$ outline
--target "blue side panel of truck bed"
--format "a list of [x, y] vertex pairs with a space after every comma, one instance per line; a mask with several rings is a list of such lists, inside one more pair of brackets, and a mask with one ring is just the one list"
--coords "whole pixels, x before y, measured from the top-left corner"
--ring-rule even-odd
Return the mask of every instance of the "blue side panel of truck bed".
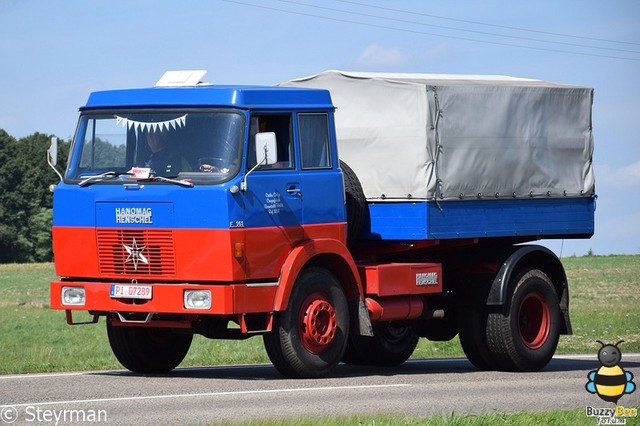
[[377, 202], [369, 204], [369, 220], [365, 228], [364, 239], [408, 240], [502, 237], [563, 237], [591, 236], [594, 231], [595, 198], [591, 197], [558, 199], [446, 201], [437, 203], [433, 201], [405, 202]]

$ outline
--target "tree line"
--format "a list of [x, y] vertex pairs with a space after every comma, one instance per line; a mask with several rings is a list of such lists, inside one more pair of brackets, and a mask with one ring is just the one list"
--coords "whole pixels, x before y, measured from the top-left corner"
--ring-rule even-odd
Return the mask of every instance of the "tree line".
[[[59, 178], [46, 162], [46, 153], [50, 144], [51, 135], [38, 133], [19, 139], [12, 137], [4, 130], [0, 128], [0, 263], [22, 263], [51, 261], [53, 257], [51, 245], [52, 197], [49, 186], [58, 182]], [[71, 142], [58, 140], [58, 170], [63, 171], [65, 167]]]

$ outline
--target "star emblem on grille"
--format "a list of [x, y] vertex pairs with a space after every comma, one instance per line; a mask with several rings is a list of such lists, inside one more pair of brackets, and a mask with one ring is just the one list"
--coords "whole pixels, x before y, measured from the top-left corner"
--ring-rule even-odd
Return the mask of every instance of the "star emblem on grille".
[[147, 248], [144, 246], [138, 247], [135, 237], [134, 239], [133, 237], [131, 246], [124, 244], [122, 245], [128, 254], [128, 256], [124, 263], [133, 263], [134, 269], [137, 271], [139, 263], [149, 264], [148, 259], [144, 256], [143, 251]]

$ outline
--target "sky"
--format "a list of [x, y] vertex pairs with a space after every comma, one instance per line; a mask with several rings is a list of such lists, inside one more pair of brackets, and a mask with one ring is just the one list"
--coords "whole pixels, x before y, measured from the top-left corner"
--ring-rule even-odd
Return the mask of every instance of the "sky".
[[251, 84], [268, 85], [329, 70], [507, 75], [594, 87], [593, 122], [595, 144], [594, 163], [597, 195], [596, 234], [590, 239], [543, 242], [562, 256], [593, 254], [640, 254], [640, 2], [636, 0], [540, 0], [533, 2], [507, 0], [463, 1], [397, 0], [234, 0], [0, 0], [0, 127], [17, 139], [39, 132], [70, 140], [75, 130], [78, 107], [84, 104], [91, 91], [152, 86], [166, 70], [207, 69], [206, 81], [216, 84]]

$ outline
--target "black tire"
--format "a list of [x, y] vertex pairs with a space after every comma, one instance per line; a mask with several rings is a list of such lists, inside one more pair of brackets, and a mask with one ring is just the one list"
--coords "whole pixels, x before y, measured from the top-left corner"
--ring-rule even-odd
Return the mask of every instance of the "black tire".
[[276, 313], [272, 331], [263, 336], [266, 351], [272, 363], [280, 373], [291, 378], [315, 378], [324, 376], [331, 372], [340, 361], [345, 351], [349, 329], [349, 311], [347, 301], [340, 284], [333, 274], [320, 266], [304, 269], [297, 279], [290, 298], [289, 305], [286, 311]]
[[347, 217], [347, 237], [349, 241], [357, 240], [361, 234], [364, 223], [367, 206], [366, 199], [361, 185], [354, 171], [344, 162], [340, 160], [340, 166], [342, 170], [344, 178], [345, 194]]
[[[439, 342], [449, 341], [455, 338], [459, 332], [459, 327], [457, 319], [454, 315], [447, 315], [444, 319], [434, 320], [430, 321], [427, 327], [422, 329], [419, 335], [431, 341], [441, 341]], [[452, 308], [445, 311], [450, 313], [455, 311]]]
[[189, 334], [176, 333], [172, 329], [163, 328], [121, 326], [113, 326], [108, 319], [107, 324], [107, 332], [112, 351], [120, 363], [130, 371], [141, 374], [160, 374], [169, 372], [179, 365], [187, 354], [192, 341], [193, 335]]
[[[350, 333], [346, 347], [343, 355], [341, 361], [346, 364], [351, 365], [367, 365], [361, 356], [358, 349], [358, 345], [354, 344], [360, 337], [359, 327], [353, 326], [350, 329]], [[356, 301], [350, 305], [351, 317], [351, 324], [358, 325], [360, 320], [358, 316], [359, 312], [358, 302]]]
[[473, 365], [481, 370], [491, 370], [495, 369], [495, 363], [487, 342], [486, 335], [486, 329], [488, 316], [484, 307], [478, 306], [460, 308], [459, 319], [459, 339], [463, 350], [466, 356]]
[[355, 365], [365, 365], [389, 367], [399, 365], [405, 362], [413, 353], [420, 338], [413, 328], [395, 323], [391, 322], [383, 325], [374, 326], [373, 332], [374, 336], [352, 336], [347, 349], [346, 356], [342, 358], [345, 363]]
[[358, 338], [350, 338], [342, 358], [341, 361], [346, 364], [351, 365], [369, 365], [366, 361], [361, 355], [358, 349]]
[[391, 322], [385, 326], [381, 327], [375, 327], [373, 339], [374, 344], [369, 361], [370, 365], [389, 367], [399, 365], [405, 362], [413, 353], [419, 341], [419, 337], [413, 328]]
[[496, 360], [498, 369], [510, 371], [537, 371], [546, 366], [555, 352], [558, 343], [562, 318], [557, 293], [551, 281], [546, 274], [537, 269], [521, 269], [515, 274], [511, 282], [508, 305], [504, 312], [489, 314], [487, 322], [487, 340], [489, 348]]

